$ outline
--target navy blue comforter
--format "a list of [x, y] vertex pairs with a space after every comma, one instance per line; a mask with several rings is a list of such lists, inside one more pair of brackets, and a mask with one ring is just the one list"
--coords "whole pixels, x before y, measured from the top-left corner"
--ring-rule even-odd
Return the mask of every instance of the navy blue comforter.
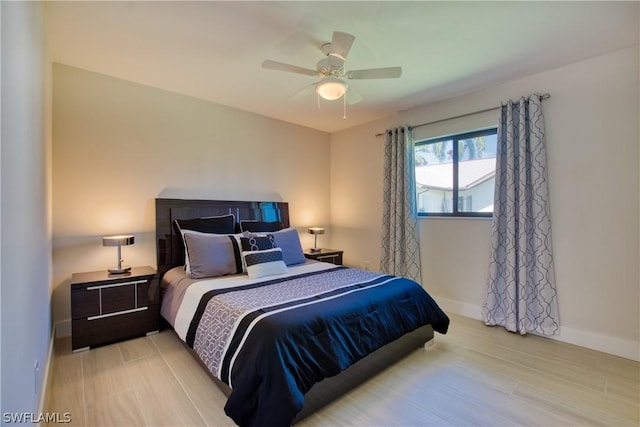
[[[232, 390], [224, 410], [239, 426], [289, 426], [304, 404], [304, 395], [316, 382], [335, 375], [382, 346], [426, 324], [431, 324], [435, 332], [446, 333], [449, 323], [448, 317], [418, 283], [404, 278], [388, 276], [377, 276], [324, 294], [262, 307], [243, 317], [229, 342], [221, 369], [221, 379], [229, 384]], [[204, 297], [201, 306], [203, 311], [209, 299], [221, 293], [217, 291]], [[193, 318], [190, 346], [200, 319]], [[276, 279], [260, 286], [268, 286], [279, 283]]]

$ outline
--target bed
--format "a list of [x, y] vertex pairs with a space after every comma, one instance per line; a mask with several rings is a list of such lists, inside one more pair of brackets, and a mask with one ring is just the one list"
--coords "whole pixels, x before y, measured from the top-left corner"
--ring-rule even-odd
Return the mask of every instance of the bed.
[[210, 373], [228, 397], [225, 412], [240, 426], [288, 426], [432, 339], [434, 330], [445, 334], [450, 320], [420, 285], [408, 279], [308, 260], [302, 254], [297, 232], [289, 227], [288, 204], [283, 202], [262, 202], [156, 199], [156, 226], [158, 270], [162, 278], [162, 315]]

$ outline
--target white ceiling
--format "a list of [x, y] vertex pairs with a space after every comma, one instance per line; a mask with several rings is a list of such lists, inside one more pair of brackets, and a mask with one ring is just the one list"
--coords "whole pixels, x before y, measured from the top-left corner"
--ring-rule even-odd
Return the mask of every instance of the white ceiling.
[[[350, 127], [420, 105], [476, 90], [503, 81], [515, 79], [639, 43], [639, 2], [469, 2], [383, 1], [226, 2], [214, 1], [190, 2], [50, 2], [45, 5], [46, 28], [53, 61], [206, 100], [328, 132]], [[398, 79], [372, 80], [351, 80], [349, 85], [364, 98], [360, 103], [347, 107], [347, 120], [342, 120], [342, 101], [322, 101], [319, 110], [315, 93], [295, 100], [288, 98], [315, 81], [315, 77], [262, 69], [263, 60], [270, 59], [313, 69], [323, 55], [319, 46], [331, 40], [333, 30], [353, 34], [356, 38], [346, 63], [346, 69], [403, 66], [403, 76]]]

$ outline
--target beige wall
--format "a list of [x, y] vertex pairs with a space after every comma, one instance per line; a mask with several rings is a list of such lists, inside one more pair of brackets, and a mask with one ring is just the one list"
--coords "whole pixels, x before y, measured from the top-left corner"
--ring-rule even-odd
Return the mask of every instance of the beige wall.
[[[328, 134], [185, 96], [54, 63], [53, 76], [54, 99], [53, 132], [53, 202], [54, 318], [57, 322], [70, 318], [68, 280], [74, 272], [102, 270], [116, 263], [116, 249], [101, 247], [101, 236], [117, 233], [133, 233], [137, 239], [134, 246], [122, 248], [125, 262], [134, 265], [156, 265], [154, 199], [158, 197], [203, 198], [230, 200], [273, 200], [290, 202], [291, 225], [301, 228], [316, 225], [329, 227], [329, 172], [330, 138]], [[312, 245], [311, 236], [303, 232], [301, 236], [304, 246]]]
[[[640, 330], [639, 305], [639, 202], [638, 151], [639, 83], [638, 46], [629, 48], [477, 92], [402, 112], [389, 118], [333, 134], [331, 138], [331, 210], [333, 231], [332, 246], [345, 249], [345, 262], [360, 267], [367, 259], [373, 269], [378, 267], [380, 252], [382, 139], [374, 135], [393, 125], [423, 123], [496, 106], [503, 100], [548, 91], [552, 97], [543, 104], [546, 125], [554, 254], [562, 331], [559, 339], [637, 359]], [[488, 273], [490, 221], [479, 219], [430, 219], [420, 219], [423, 284], [447, 310], [479, 318], [484, 298]], [[414, 131], [417, 139], [483, 127], [497, 122], [497, 111], [419, 128]]]

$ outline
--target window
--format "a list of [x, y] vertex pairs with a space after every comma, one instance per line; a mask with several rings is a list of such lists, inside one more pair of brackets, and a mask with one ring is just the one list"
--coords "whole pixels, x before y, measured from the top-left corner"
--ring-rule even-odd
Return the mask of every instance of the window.
[[418, 214], [426, 216], [483, 217], [491, 217], [493, 212], [493, 203], [495, 179], [495, 164], [497, 141], [497, 128], [493, 128], [415, 142], [415, 159], [416, 197]]

